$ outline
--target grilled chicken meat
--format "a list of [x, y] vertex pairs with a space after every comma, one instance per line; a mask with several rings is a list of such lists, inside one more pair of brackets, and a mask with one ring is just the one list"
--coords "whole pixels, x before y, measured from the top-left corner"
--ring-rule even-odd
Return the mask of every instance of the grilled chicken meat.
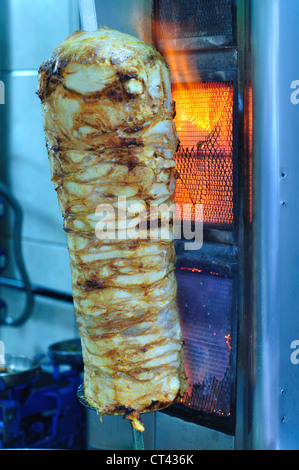
[[[130, 419], [137, 430], [144, 430], [140, 414], [164, 408], [174, 402], [186, 389], [182, 340], [176, 296], [175, 257], [173, 241], [162, 237], [150, 238], [148, 231], [140, 237], [125, 237], [122, 233], [126, 228], [118, 219], [115, 233], [107, 231], [104, 237], [99, 236], [97, 208], [101, 203], [117, 210], [120, 197], [125, 201], [125, 209], [131, 204], [143, 206], [143, 218], [148, 223], [152, 204], [173, 203], [174, 187], [174, 165], [173, 156], [179, 143], [173, 121], [174, 107], [171, 97], [169, 70], [163, 58], [153, 47], [134, 37], [106, 28], [102, 28], [95, 32], [76, 31], [54, 50], [51, 58], [42, 64], [39, 71], [39, 96], [42, 102], [46, 140], [52, 177], [57, 192], [60, 209], [63, 215], [71, 266], [74, 307], [81, 337], [84, 365], [84, 393], [87, 403], [103, 414], [121, 414]], [[128, 212], [126, 223], [138, 229], [137, 213]]]

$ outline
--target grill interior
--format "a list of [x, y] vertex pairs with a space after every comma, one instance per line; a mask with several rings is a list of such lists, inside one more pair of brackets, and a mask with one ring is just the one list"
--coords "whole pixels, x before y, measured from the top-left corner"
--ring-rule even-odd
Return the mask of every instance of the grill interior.
[[[158, 0], [159, 10], [158, 21], [161, 22], [160, 39], [197, 37], [212, 36], [232, 36], [232, 0], [188, 0], [187, 2], [183, 0]], [[163, 24], [173, 24], [171, 30], [167, 28], [163, 28]]]
[[[207, 272], [197, 269], [180, 268], [177, 273], [179, 307], [182, 312], [182, 328], [185, 345], [185, 367], [188, 378], [189, 387], [180, 403], [205, 413], [211, 413], [223, 416], [230, 416], [231, 392], [231, 372], [230, 368], [231, 336], [232, 286], [232, 279], [214, 272]], [[199, 292], [195, 297], [194, 292]]]
[[238, 100], [236, 22], [236, 0], [155, 0], [154, 5], [153, 33], [156, 46], [168, 61], [172, 82], [172, 96], [175, 103], [175, 122], [180, 142], [175, 158], [176, 168], [175, 202], [178, 208], [176, 215], [177, 220], [189, 220], [194, 227], [196, 222], [196, 205], [201, 205], [203, 216], [203, 244], [201, 249], [191, 253], [185, 250], [180, 242], [176, 242], [177, 264], [178, 301], [184, 342], [185, 364], [189, 387], [179, 403], [166, 411], [187, 420], [232, 434], [234, 430], [235, 412], [236, 350], [236, 331], [238, 296], [236, 291], [238, 267], [238, 228], [240, 220], [238, 194], [238, 174], [237, 114]]

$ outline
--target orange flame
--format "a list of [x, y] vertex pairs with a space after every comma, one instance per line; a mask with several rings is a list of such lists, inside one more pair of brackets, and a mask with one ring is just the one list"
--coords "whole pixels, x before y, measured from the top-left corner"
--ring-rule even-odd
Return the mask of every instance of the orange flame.
[[[233, 104], [233, 85], [229, 82], [203, 82], [197, 64], [196, 55], [190, 50], [177, 49], [177, 39], [164, 39], [174, 37], [173, 29], [179, 26], [164, 22], [162, 24], [154, 23], [153, 27], [157, 32], [160, 27], [163, 32], [163, 38], [158, 40], [158, 46], [169, 66], [172, 85], [172, 97], [175, 104], [175, 122], [180, 142], [180, 148], [175, 157], [177, 174], [175, 197], [175, 202], [182, 208], [184, 204], [189, 205], [190, 211], [186, 218], [194, 220], [195, 216], [194, 204], [203, 204], [203, 221], [205, 225], [219, 226], [223, 224], [230, 227], [233, 222], [233, 164], [232, 160]], [[189, 26], [184, 24], [184, 28]]]

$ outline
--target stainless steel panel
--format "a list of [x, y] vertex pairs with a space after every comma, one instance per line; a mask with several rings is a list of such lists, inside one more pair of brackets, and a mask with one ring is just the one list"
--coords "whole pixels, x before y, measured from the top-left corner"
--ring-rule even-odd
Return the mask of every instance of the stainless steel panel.
[[172, 450], [233, 450], [234, 444], [234, 436], [229, 436], [220, 432], [210, 429], [176, 418], [170, 416], [165, 413], [157, 413], [156, 422], [156, 449], [161, 450], [165, 449]]
[[[134, 449], [134, 444], [133, 440], [132, 427], [130, 422], [121, 416], [112, 416], [104, 415], [101, 422], [100, 415], [94, 411], [87, 409], [87, 432], [88, 450], [127, 450]], [[143, 433], [144, 445], [146, 450], [151, 450], [155, 449], [155, 425], [156, 413], [149, 413], [142, 416], [142, 420], [145, 426], [145, 432]]]
[[299, 106], [292, 103], [293, 82], [298, 79], [299, 57], [297, 52], [299, 3], [295, 0], [252, 0], [250, 5], [252, 17], [252, 53], [254, 122], [253, 137], [254, 198], [253, 205], [254, 216], [253, 257], [253, 299], [252, 402], [252, 423], [250, 445], [251, 449], [299, 449], [299, 433], [298, 429], [299, 407], [298, 391], [299, 387], [299, 366], [291, 362], [291, 343], [299, 338], [299, 324], [298, 320], [299, 304], [298, 290], [299, 268], [298, 234], [299, 222], [299, 209], [298, 186], [299, 177], [298, 150]]
[[[234, 445], [234, 438], [214, 430], [205, 428], [168, 415], [165, 413], [157, 412], [142, 415], [142, 419], [145, 425], [144, 440], [145, 450], [232, 450]], [[100, 416], [93, 411], [88, 410], [87, 415], [87, 423], [88, 445], [90, 450], [96, 449], [107, 450], [126, 450], [133, 449], [133, 444], [131, 427], [130, 423], [119, 416], [103, 416], [101, 423]]]

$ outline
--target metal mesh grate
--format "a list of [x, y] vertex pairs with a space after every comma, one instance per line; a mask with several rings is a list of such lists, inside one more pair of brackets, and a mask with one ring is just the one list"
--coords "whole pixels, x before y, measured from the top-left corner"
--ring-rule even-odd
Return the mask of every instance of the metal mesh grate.
[[178, 302], [180, 311], [182, 328], [185, 345], [185, 367], [188, 378], [189, 387], [180, 403], [199, 411], [219, 416], [229, 416], [231, 411], [231, 363], [230, 359], [231, 345], [232, 292], [233, 285], [231, 278], [221, 276], [214, 273], [207, 273], [192, 269], [182, 268], [177, 270], [178, 292]]
[[156, 21], [159, 23], [159, 39], [169, 39], [195, 37], [226, 36], [232, 37], [232, 0], [158, 0], [157, 5]]
[[186, 218], [194, 220], [194, 204], [203, 204], [203, 220], [205, 228], [231, 229], [233, 224], [233, 84], [229, 82], [207, 82], [177, 86], [173, 88], [173, 98], [176, 104], [176, 116], [175, 121], [180, 140], [180, 146], [175, 158], [177, 174], [175, 197], [175, 202], [182, 208], [183, 204], [189, 204], [190, 211], [185, 213]]

